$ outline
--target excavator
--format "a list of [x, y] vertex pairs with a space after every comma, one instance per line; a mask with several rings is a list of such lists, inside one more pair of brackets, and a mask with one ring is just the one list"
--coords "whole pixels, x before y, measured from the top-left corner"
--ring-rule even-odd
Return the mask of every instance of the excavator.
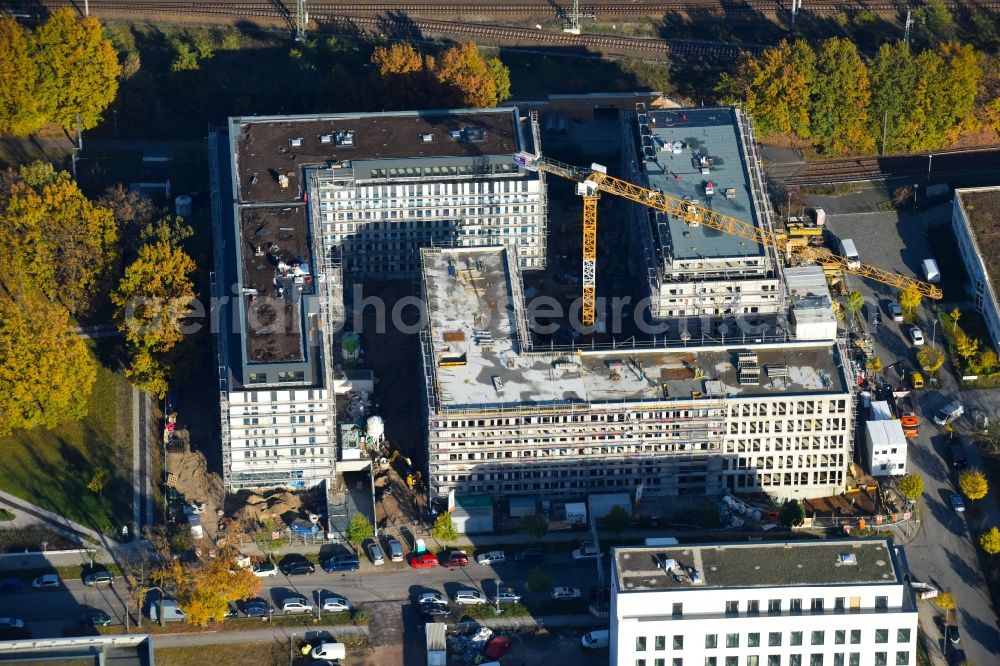
[[801, 260], [825, 267], [832, 267], [901, 289], [913, 286], [922, 296], [940, 300], [944, 293], [936, 286], [899, 273], [866, 264], [851, 261], [822, 247], [793, 242], [786, 234], [770, 231], [696, 203], [646, 188], [608, 174], [606, 168], [595, 163], [588, 170], [527, 152], [515, 154], [515, 163], [528, 170], [547, 173], [575, 182], [583, 203], [583, 302], [580, 321], [586, 326], [594, 325], [596, 316], [597, 203], [602, 192], [626, 199], [684, 221], [691, 226], [701, 225], [773, 248], [785, 256], [796, 256]]

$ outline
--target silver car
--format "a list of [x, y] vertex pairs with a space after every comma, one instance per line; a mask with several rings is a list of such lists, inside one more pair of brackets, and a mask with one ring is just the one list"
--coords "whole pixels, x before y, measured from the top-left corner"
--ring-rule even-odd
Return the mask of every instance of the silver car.
[[404, 559], [404, 554], [402, 546], [398, 539], [392, 536], [387, 536], [385, 541], [390, 556], [390, 560], [394, 562], [402, 562]]
[[382, 549], [378, 544], [373, 541], [368, 544], [367, 549], [368, 554], [371, 560], [374, 565], [383, 565], [385, 561]]
[[285, 598], [282, 602], [281, 609], [285, 614], [294, 613], [309, 613], [314, 612], [315, 608], [312, 602], [303, 596]]
[[322, 596], [321, 605], [322, 610], [328, 612], [336, 612], [351, 611], [351, 606], [349, 600], [345, 597], [337, 595]]

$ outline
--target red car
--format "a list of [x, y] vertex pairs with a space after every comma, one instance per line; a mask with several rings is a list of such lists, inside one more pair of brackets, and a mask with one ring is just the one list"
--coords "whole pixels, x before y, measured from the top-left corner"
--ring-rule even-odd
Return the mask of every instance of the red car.
[[411, 553], [409, 556], [409, 563], [412, 568], [430, 568], [438, 566], [438, 562], [436, 557], [434, 554], [427, 552], [421, 553]]
[[468, 557], [466, 553], [462, 551], [451, 551], [446, 553], [442, 553], [439, 558], [440, 565], [444, 567], [465, 567], [468, 563]]

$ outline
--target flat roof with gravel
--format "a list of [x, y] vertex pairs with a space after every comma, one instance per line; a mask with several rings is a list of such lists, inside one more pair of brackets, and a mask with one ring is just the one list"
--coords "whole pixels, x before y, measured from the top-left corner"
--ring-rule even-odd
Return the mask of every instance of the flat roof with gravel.
[[675, 547], [650, 547], [616, 548], [614, 552], [614, 564], [619, 588], [621, 592], [658, 590], [715, 588], [781, 587], [902, 583], [902, 577], [889, 539], [855, 540], [724, 544]]
[[1000, 187], [969, 190], [956, 190], [955, 194], [960, 200], [974, 235], [995, 293], [1000, 295]]
[[412, 164], [431, 158], [484, 158], [490, 156], [505, 156], [512, 165], [514, 154], [525, 149], [519, 125], [517, 108], [495, 109], [258, 117], [230, 118], [236, 149], [235, 162], [236, 188], [241, 202], [288, 201], [301, 200], [305, 191], [301, 166], [379, 160], [402, 160]]

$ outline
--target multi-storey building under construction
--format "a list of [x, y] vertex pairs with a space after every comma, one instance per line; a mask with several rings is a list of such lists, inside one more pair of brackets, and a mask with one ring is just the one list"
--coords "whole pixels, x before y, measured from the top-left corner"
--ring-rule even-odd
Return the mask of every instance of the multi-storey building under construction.
[[528, 334], [517, 259], [512, 248], [432, 248], [422, 250], [424, 294], [429, 322], [422, 338], [426, 399], [430, 494], [439, 499], [449, 494], [534, 495], [541, 498], [570, 499], [601, 491], [642, 489], [643, 497], [762, 490], [782, 497], [813, 497], [840, 492], [852, 451], [853, 403], [842, 351], [836, 342], [787, 340], [734, 347], [689, 345], [649, 348], [534, 350]]

